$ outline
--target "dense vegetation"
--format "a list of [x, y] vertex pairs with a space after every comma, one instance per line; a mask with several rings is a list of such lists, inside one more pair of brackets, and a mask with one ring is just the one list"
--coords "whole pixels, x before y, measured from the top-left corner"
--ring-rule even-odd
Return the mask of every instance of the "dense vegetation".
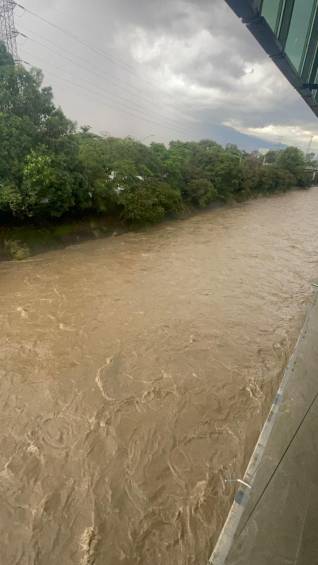
[[294, 186], [307, 187], [312, 176], [305, 171], [308, 164], [303, 153], [295, 147], [268, 153], [265, 158], [257, 153], [247, 154], [231, 144], [224, 148], [211, 140], [196, 142], [173, 141], [167, 146], [154, 142], [149, 147], [131, 138], [122, 139], [98, 136], [85, 127], [78, 130], [54, 104], [51, 88], [42, 88], [42, 73], [36, 69], [28, 71], [21, 65], [15, 65], [4, 46], [0, 43], [0, 218], [2, 224], [33, 222], [37, 223], [63, 217], [90, 214], [104, 214], [135, 224], [158, 222], [165, 217], [190, 207], [205, 208], [214, 201], [243, 200], [258, 194], [268, 194], [289, 189]]

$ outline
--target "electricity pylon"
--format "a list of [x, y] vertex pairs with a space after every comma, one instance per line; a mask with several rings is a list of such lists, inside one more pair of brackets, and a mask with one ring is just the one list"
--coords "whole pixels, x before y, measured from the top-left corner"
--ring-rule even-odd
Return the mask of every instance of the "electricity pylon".
[[18, 59], [17, 42], [16, 40], [18, 33], [15, 27], [14, 16], [14, 11], [16, 4], [13, 0], [0, 0], [0, 42], [4, 43], [8, 51], [16, 61]]

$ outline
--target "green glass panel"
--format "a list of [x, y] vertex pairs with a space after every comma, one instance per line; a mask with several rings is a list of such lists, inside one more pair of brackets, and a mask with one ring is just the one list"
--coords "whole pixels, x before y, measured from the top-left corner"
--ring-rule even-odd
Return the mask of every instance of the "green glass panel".
[[[315, 102], [317, 103], [318, 101], [318, 91], [313, 91], [313, 97]], [[318, 77], [318, 70], [317, 68], [314, 82], [317, 83]]]
[[312, 20], [313, 9], [316, 4], [316, 0], [295, 0], [295, 2], [291, 20], [285, 48], [286, 53], [297, 70], [300, 68], [304, 51], [307, 44], [307, 39]]
[[277, 24], [277, 20], [280, 12], [281, 0], [263, 0], [262, 8], [262, 12], [261, 13], [268, 23], [273, 31], [275, 32]]
[[308, 42], [308, 46], [301, 71], [301, 77], [304, 82], [316, 82], [316, 77], [315, 77], [317, 66], [318, 56], [317, 52], [318, 42], [318, 14], [316, 13], [311, 32], [311, 36]]

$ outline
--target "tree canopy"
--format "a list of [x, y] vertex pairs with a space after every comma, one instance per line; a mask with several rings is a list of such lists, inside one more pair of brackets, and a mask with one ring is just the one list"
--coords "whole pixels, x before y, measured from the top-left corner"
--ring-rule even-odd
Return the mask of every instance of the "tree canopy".
[[225, 148], [209, 139], [197, 142], [171, 141], [169, 146], [156, 142], [148, 146], [130, 137], [122, 139], [97, 135], [87, 126], [78, 129], [54, 103], [51, 87], [43, 87], [43, 74], [37, 69], [28, 70], [22, 65], [16, 64], [0, 42], [0, 219], [6, 223], [31, 221], [40, 222], [69, 215], [92, 213], [109, 214], [130, 223], [153, 223], [189, 207], [205, 208], [215, 201], [242, 200], [258, 194], [268, 194], [298, 186], [303, 188], [309, 186], [312, 176], [309, 169], [312, 163], [297, 147], [291, 147], [278, 151], [270, 151], [265, 158], [261, 155], [242, 152], [234, 144], [228, 144]]

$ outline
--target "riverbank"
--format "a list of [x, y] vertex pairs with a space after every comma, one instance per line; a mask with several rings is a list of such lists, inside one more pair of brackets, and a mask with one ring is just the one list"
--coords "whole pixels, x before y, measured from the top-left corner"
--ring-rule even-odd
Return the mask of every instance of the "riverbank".
[[[141, 230], [151, 229], [153, 225], [138, 226], [107, 216], [95, 216], [97, 215], [74, 219], [62, 220], [55, 223], [51, 222], [44, 225], [36, 225], [30, 224], [26, 225], [8, 226], [0, 227], [0, 260], [14, 260], [19, 261], [46, 251], [57, 249], [62, 249], [70, 245], [78, 244], [85, 241], [109, 237], [114, 237], [132, 231], [137, 232]], [[215, 202], [203, 210], [188, 207], [178, 214], [166, 218], [161, 223], [176, 219], [181, 220], [186, 219], [192, 216], [226, 206], [230, 207], [234, 202], [225, 204], [221, 202]]]
[[0, 260], [24, 260], [31, 256], [47, 251], [57, 249], [61, 249], [71, 245], [92, 239], [117, 235], [128, 230], [124, 225], [113, 222], [109, 218], [93, 217], [83, 219], [60, 222], [55, 224], [51, 223], [43, 226], [30, 225], [6, 227], [0, 228]]
[[[76, 219], [72, 218], [55, 222], [50, 222], [43, 225], [34, 225], [30, 223], [26, 225], [6, 226], [0, 227], [0, 261], [7, 260], [24, 260], [39, 253], [56, 249], [62, 249], [68, 246], [94, 239], [117, 236], [130, 231], [140, 231], [140, 229], [148, 229], [152, 227], [131, 225], [108, 216], [95, 215]], [[230, 207], [261, 198], [275, 198], [284, 192], [267, 195], [262, 194], [240, 202], [233, 200], [226, 203], [220, 201], [214, 202], [204, 209], [200, 209], [188, 207], [181, 212], [165, 219], [163, 222], [169, 221], [173, 219], [182, 220], [198, 214], [203, 214], [222, 207]], [[295, 191], [300, 190], [295, 187]]]

